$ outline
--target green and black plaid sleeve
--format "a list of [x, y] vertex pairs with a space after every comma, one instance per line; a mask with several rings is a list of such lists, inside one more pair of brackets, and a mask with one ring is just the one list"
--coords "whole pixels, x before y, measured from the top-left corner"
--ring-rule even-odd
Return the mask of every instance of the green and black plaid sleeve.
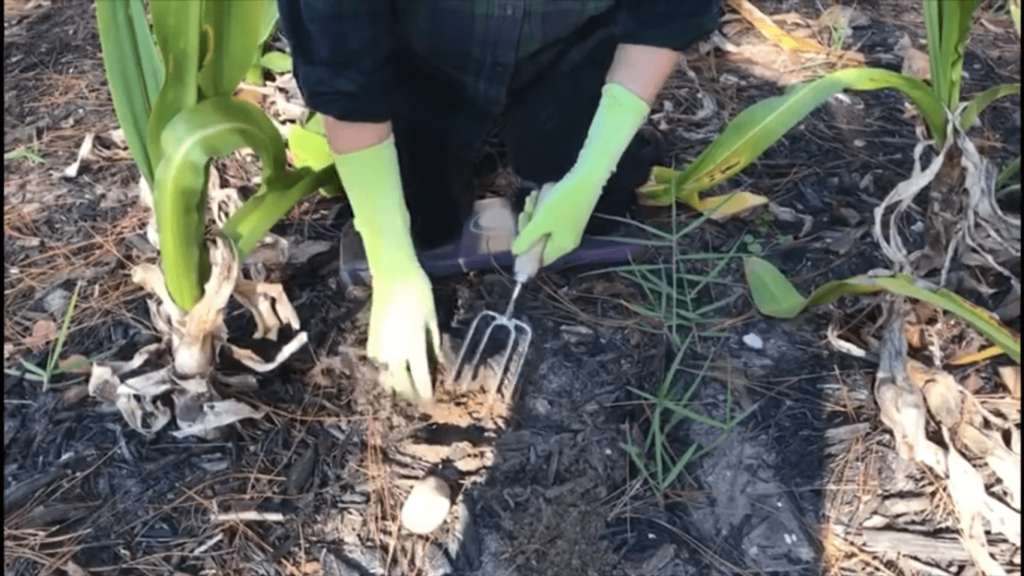
[[717, 29], [719, 22], [719, 0], [619, 0], [617, 8], [616, 23], [616, 32], [619, 42], [623, 43], [662, 47], [681, 51], [688, 48], [699, 39]]
[[336, 118], [351, 121], [380, 122], [389, 120], [392, 101], [391, 74], [387, 61], [393, 41], [391, 2], [387, 0], [279, 0], [280, 27], [291, 48], [295, 78], [309, 108]]
[[494, 113], [501, 109], [515, 69], [535, 55], [561, 53], [558, 45], [577, 30], [599, 19], [610, 21], [619, 42], [683, 50], [718, 26], [719, 11], [718, 0], [279, 0], [280, 25], [291, 46], [296, 79], [309, 108], [337, 118], [352, 121], [386, 121], [394, 101], [389, 55], [396, 46], [408, 50], [454, 77], [477, 104]]

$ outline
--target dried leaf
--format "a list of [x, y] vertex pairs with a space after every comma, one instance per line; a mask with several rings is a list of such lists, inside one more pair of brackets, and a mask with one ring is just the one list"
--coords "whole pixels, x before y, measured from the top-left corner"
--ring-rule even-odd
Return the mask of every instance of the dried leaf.
[[78, 354], [73, 354], [59, 361], [58, 366], [59, 370], [65, 373], [74, 374], [87, 374], [91, 372], [91, 368], [89, 360], [85, 356]]
[[1019, 511], [1021, 504], [1021, 463], [1019, 455], [1014, 454], [1012, 450], [1002, 443], [1002, 439], [995, 433], [980, 430], [976, 427], [968, 424], [962, 427], [960, 431], [960, 439], [971, 456], [984, 459], [993, 472], [1000, 480], [1010, 495], [1009, 504]]
[[729, 5], [736, 10], [761, 33], [770, 40], [787, 50], [797, 52], [823, 53], [827, 50], [815, 41], [808, 38], [798, 38], [791, 35], [780, 28], [768, 17], [747, 0], [729, 0]]
[[973, 394], [979, 390], [983, 384], [983, 381], [977, 372], [971, 372], [962, 383], [963, 388], [968, 392]]
[[704, 214], [709, 214], [709, 218], [718, 221], [723, 221], [729, 218], [768, 203], [768, 199], [760, 195], [745, 191], [737, 191], [716, 196], [702, 197], [697, 197], [695, 205], [690, 207]]
[[140, 178], [138, 185], [140, 203], [148, 211], [148, 215], [145, 233], [147, 241], [155, 248], [159, 249], [159, 239], [157, 231], [152, 191], [148, 183], [144, 178]]
[[869, 25], [871, 21], [867, 15], [853, 7], [839, 4], [834, 4], [824, 11], [817, 21], [820, 26], [831, 28], [838, 28], [847, 29], [861, 27]]
[[1005, 575], [1006, 573], [989, 553], [983, 522], [986, 494], [983, 480], [978, 472], [952, 446], [949, 430], [943, 429], [947, 445], [948, 489], [958, 518], [960, 535], [965, 547], [979, 570], [984, 574], [991, 576]]
[[278, 284], [254, 282], [246, 280], [238, 280], [234, 292], [234, 297], [253, 314], [257, 327], [252, 337], [259, 339], [268, 339], [276, 341], [281, 327], [287, 325], [295, 330], [299, 329], [300, 323], [297, 313], [287, 297], [282, 286]]
[[1005, 352], [997, 346], [990, 346], [976, 351], [967, 350], [961, 351], [952, 358], [949, 363], [952, 365], [965, 365], [990, 359], [1001, 355]]
[[896, 440], [897, 450], [902, 458], [922, 463], [935, 470], [944, 470], [941, 449], [926, 438], [927, 409], [921, 391], [909, 381], [907, 373], [906, 343], [902, 318], [897, 322], [893, 322], [886, 331], [879, 352], [880, 359], [874, 393], [880, 412], [880, 418], [892, 431]]
[[903, 58], [902, 70], [902, 74], [926, 81], [930, 81], [930, 60], [928, 55], [924, 52], [913, 47], [912, 42], [908, 35], [904, 34], [894, 50], [894, 54]]
[[67, 576], [89, 576], [89, 572], [88, 572], [76, 563], [68, 559], [62, 567], [65, 572], [67, 572]]
[[810, 215], [801, 214], [792, 209], [781, 206], [773, 202], [769, 202], [768, 205], [769, 212], [774, 216], [784, 222], [802, 222], [803, 225], [798, 237], [804, 237], [809, 231], [813, 224], [813, 219]]
[[82, 161], [87, 157], [92, 150], [95, 137], [95, 133], [87, 133], [80, 147], [75, 161], [64, 170], [62, 174], [64, 178], [72, 179], [77, 177]]
[[221, 427], [229, 425], [244, 419], [261, 418], [265, 415], [265, 411], [256, 409], [235, 400], [223, 400], [219, 401], [207, 402], [202, 405], [202, 410], [198, 417], [170, 433], [179, 438], [197, 435], [204, 437], [214, 432]]
[[908, 380], [922, 391], [924, 397], [929, 410], [943, 426], [954, 430], [960, 421], [963, 408], [963, 399], [960, 387], [953, 376], [945, 371], [928, 367], [917, 361], [908, 358], [906, 367]]
[[47, 319], [40, 319], [34, 323], [31, 334], [23, 340], [23, 344], [30, 348], [35, 348], [54, 340], [58, 337], [58, 326], [54, 321]]
[[185, 317], [184, 328], [181, 339], [173, 351], [175, 371], [181, 376], [190, 377], [209, 374], [212, 369], [219, 344], [226, 341], [227, 336], [223, 321], [224, 313], [236, 283], [239, 273], [237, 256], [233, 245], [225, 239], [219, 237], [214, 239], [210, 252], [211, 275], [204, 287], [204, 293], [201, 299]]
[[229, 344], [226, 344], [231, 355], [251, 369], [263, 373], [270, 371], [278, 367], [281, 363], [292, 355], [300, 348], [306, 344], [308, 339], [306, 332], [300, 332], [282, 348], [272, 361], [266, 362], [252, 351]]
[[1012, 398], [1020, 400], [1021, 394], [1021, 365], [1015, 365], [1013, 366], [1002, 366], [997, 369], [1001, 380], [1009, 391]]
[[312, 257], [331, 249], [333, 245], [332, 242], [321, 240], [308, 240], [302, 242], [290, 249], [288, 256], [288, 262], [294, 264], [301, 264], [306, 262]]

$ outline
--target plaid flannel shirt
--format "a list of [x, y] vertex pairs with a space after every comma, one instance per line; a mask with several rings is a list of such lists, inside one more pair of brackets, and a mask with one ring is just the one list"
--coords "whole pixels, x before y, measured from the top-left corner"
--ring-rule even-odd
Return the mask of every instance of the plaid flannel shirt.
[[618, 42], [683, 50], [718, 26], [718, 0], [279, 0], [280, 25], [291, 47], [296, 80], [310, 109], [348, 121], [383, 121], [389, 118], [391, 83], [390, 56], [395, 49], [411, 50], [417, 57], [452, 76], [465, 88], [467, 96], [485, 111], [499, 113], [511, 86], [525, 82], [524, 70], [541, 68], [546, 60], [572, 58], [572, 34], [603, 17]]

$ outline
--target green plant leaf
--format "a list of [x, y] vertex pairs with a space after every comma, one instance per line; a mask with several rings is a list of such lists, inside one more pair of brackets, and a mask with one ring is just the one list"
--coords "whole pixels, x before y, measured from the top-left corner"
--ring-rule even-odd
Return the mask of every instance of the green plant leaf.
[[771, 317], [789, 319], [795, 317], [804, 309], [806, 300], [779, 270], [767, 262], [759, 258], [752, 257], [744, 259], [745, 274], [755, 306], [763, 314]]
[[984, 109], [998, 99], [1007, 96], [1015, 94], [1020, 94], [1020, 83], [1014, 84], [1004, 84], [993, 86], [978, 94], [974, 97], [966, 104], [961, 112], [960, 119], [960, 125], [965, 130], [971, 127]]
[[326, 138], [298, 125], [294, 125], [289, 129], [288, 140], [288, 146], [293, 156], [293, 162], [296, 167], [308, 167], [318, 170], [333, 163], [333, 157]]
[[[892, 88], [900, 91], [912, 100], [925, 120], [934, 138], [943, 139], [945, 134], [946, 115], [942, 105], [922, 81], [887, 70], [874, 68], [850, 68], [830, 74], [808, 83], [790, 87], [784, 94], [761, 101], [744, 110], [729, 123], [720, 136], [683, 171], [673, 174], [678, 184], [676, 199], [690, 205], [699, 205], [697, 194], [730, 178], [745, 168], [786, 133], [832, 96], [845, 90], [868, 91]], [[659, 189], [655, 194], [664, 194]]]
[[204, 97], [229, 96], [233, 94], [257, 57], [264, 38], [266, 4], [276, 4], [276, 0], [205, 1], [203, 9], [202, 30], [205, 42], [208, 47], [199, 74], [199, 87]]
[[935, 289], [922, 285], [909, 275], [870, 276], [861, 275], [842, 280], [828, 282], [817, 289], [808, 298], [804, 298], [774, 266], [760, 258], [747, 257], [744, 264], [746, 277], [755, 305], [759, 311], [767, 316], [787, 319], [795, 317], [809, 307], [831, 303], [844, 296], [869, 294], [883, 290], [902, 296], [926, 302], [958, 316], [999, 347], [1017, 363], [1021, 362], [1020, 337], [1012, 332], [986, 311], [965, 300], [955, 293], [946, 289]]
[[261, 66], [277, 74], [286, 73], [292, 71], [292, 59], [290, 55], [277, 51], [271, 51], [266, 53], [261, 57], [260, 62]]
[[1020, 10], [1020, 0], [1008, 0], [1008, 10], [1012, 23], [1013, 23], [1015, 32], [1019, 40], [1021, 35]]
[[199, 301], [207, 272], [205, 235], [206, 191], [209, 161], [246, 147], [251, 148], [262, 162], [262, 189], [278, 190], [291, 188], [299, 176], [286, 174], [286, 157], [284, 141], [272, 122], [260, 108], [246, 101], [227, 96], [221, 96], [204, 100], [179, 114], [164, 128], [162, 145], [167, 154], [157, 167], [154, 207], [161, 252], [161, 262], [169, 291], [176, 304], [187, 312]]
[[945, 103], [944, 91], [938, 87], [948, 85], [947, 77], [950, 70], [944, 65], [940, 64], [942, 60], [942, 54], [939, 48], [941, 41], [941, 7], [939, 2], [930, 2], [926, 0], [922, 2], [930, 69], [930, 80], [932, 89], [941, 102]]
[[260, 27], [259, 44], [261, 46], [268, 41], [276, 26], [279, 18], [279, 14], [277, 0], [265, 0], [264, 3], [261, 23]]
[[113, 103], [116, 117], [125, 137], [128, 148], [143, 178], [153, 188], [154, 162], [147, 138], [147, 132], [150, 114], [163, 83], [164, 71], [156, 52], [156, 48], [142, 0], [96, 2], [96, 17], [106, 78]]
[[337, 189], [341, 184], [335, 168], [332, 164], [314, 172], [309, 169], [304, 169], [289, 173], [288, 177], [282, 179], [280, 186], [263, 188], [255, 195], [246, 201], [224, 224], [222, 232], [236, 244], [241, 258], [245, 258], [258, 244], [278, 221], [282, 219], [294, 206], [308, 196], [321, 189]]
[[150, 114], [147, 130], [147, 140], [154, 167], [160, 163], [163, 155], [161, 136], [165, 127], [180, 112], [196, 104], [198, 100], [198, 84], [200, 41], [200, 22], [203, 4], [201, 0], [150, 0], [153, 29], [162, 58], [165, 71], [165, 80]]
[[315, 134], [326, 137], [326, 133], [323, 116], [318, 113], [312, 113], [304, 125], [305, 129]]
[[954, 2], [925, 0], [923, 4], [931, 77], [934, 92], [946, 108], [953, 110], [959, 103], [962, 80], [963, 59], [965, 54], [974, 12], [979, 4], [979, 0], [958, 0]]

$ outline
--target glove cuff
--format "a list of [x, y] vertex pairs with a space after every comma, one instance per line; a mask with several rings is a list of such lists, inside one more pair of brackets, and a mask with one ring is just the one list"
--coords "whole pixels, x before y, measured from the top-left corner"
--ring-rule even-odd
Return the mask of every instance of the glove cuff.
[[353, 224], [361, 237], [371, 274], [400, 273], [409, 266], [418, 264], [411, 236], [410, 216], [406, 205], [402, 186], [397, 152], [392, 134], [388, 139], [378, 144], [354, 152], [334, 155], [334, 164], [353, 212]]
[[650, 112], [650, 108], [645, 101], [620, 84], [608, 83], [602, 89], [602, 96], [592, 122], [586, 139], [572, 170], [579, 177], [594, 180], [600, 190], [614, 171], [625, 151]]

